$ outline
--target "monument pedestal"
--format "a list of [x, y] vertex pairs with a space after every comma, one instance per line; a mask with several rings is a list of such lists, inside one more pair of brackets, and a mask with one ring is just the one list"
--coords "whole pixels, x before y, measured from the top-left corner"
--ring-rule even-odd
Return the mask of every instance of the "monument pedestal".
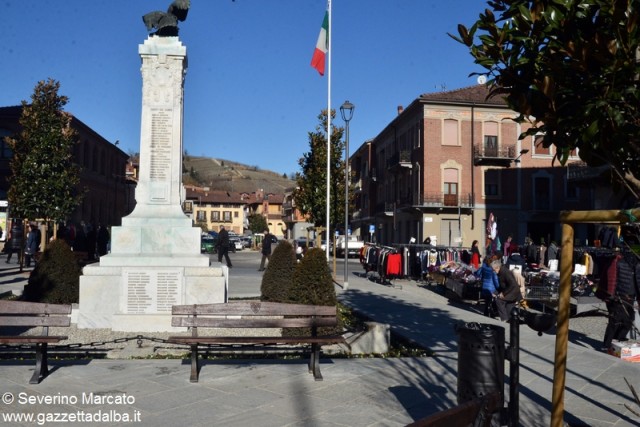
[[[89, 265], [84, 268], [80, 281], [80, 300], [77, 324], [79, 328], [105, 328], [117, 331], [146, 332], [183, 331], [184, 328], [176, 329], [171, 327], [171, 306], [178, 304], [200, 304], [226, 301], [228, 274], [227, 266], [216, 267], [208, 267], [209, 258], [201, 254], [197, 257], [179, 256], [157, 256], [151, 259], [142, 256], [122, 258], [111, 254], [102, 257], [99, 265]], [[139, 265], [134, 267], [128, 260], [136, 260]], [[203, 266], [191, 266], [199, 260]], [[147, 260], [155, 265], [144, 264]]]
[[122, 226], [111, 228], [111, 253], [100, 258], [99, 264], [86, 266], [80, 279], [80, 301], [78, 315], [78, 328], [108, 328], [120, 331], [145, 332], [171, 331], [171, 305], [215, 303], [225, 302], [227, 298], [228, 271], [226, 266], [211, 267], [209, 257], [200, 253], [201, 232], [182, 211], [182, 133], [184, 76], [186, 69], [186, 50], [177, 37], [150, 36], [138, 49], [142, 59], [142, 75], [143, 81], [139, 180], [136, 189], [136, 207], [130, 215], [122, 219]]

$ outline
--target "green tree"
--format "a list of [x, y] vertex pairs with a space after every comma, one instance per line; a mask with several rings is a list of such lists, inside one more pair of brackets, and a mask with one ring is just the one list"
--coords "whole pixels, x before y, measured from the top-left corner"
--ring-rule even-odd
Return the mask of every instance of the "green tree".
[[31, 105], [22, 100], [22, 114], [19, 121], [21, 129], [17, 135], [7, 140], [13, 151], [13, 157], [10, 164], [12, 172], [8, 194], [8, 199], [14, 216], [32, 220], [43, 219], [50, 221], [63, 221], [70, 215], [80, 202], [82, 195], [78, 192], [79, 168], [73, 161], [73, 148], [77, 138], [76, 132], [71, 126], [72, 116], [62, 110], [68, 101], [68, 97], [58, 95], [60, 83], [51, 79], [45, 82], [41, 81], [37, 84], [31, 97]]
[[[327, 139], [326, 135], [327, 119], [327, 111], [323, 110], [318, 117], [319, 123], [314, 132], [309, 132], [309, 152], [303, 154], [298, 163], [303, 171], [296, 178], [296, 188], [293, 195], [297, 207], [303, 215], [307, 216], [315, 226], [326, 226], [327, 153]], [[344, 202], [345, 198], [344, 183], [345, 178], [344, 157], [345, 144], [342, 140], [344, 129], [332, 125], [330, 175], [330, 224], [344, 224]], [[331, 111], [332, 123], [335, 116], [335, 110]], [[351, 196], [354, 191], [350, 191]]]
[[249, 228], [253, 234], [265, 232], [263, 231], [269, 228], [266, 220], [264, 216], [259, 214], [252, 214], [248, 216]]
[[543, 147], [556, 146], [556, 160], [564, 165], [576, 147], [581, 158], [590, 166], [609, 165], [616, 181], [624, 183], [637, 196], [640, 192], [640, 90], [638, 77], [640, 73], [639, 50], [640, 39], [638, 2], [633, 0], [494, 0], [487, 3], [492, 9], [487, 9], [471, 27], [458, 26], [459, 37], [451, 36], [467, 46], [476, 63], [485, 69], [491, 89], [491, 96], [503, 96], [514, 111], [519, 113], [518, 122], [529, 122], [534, 126], [521, 136], [543, 134]]

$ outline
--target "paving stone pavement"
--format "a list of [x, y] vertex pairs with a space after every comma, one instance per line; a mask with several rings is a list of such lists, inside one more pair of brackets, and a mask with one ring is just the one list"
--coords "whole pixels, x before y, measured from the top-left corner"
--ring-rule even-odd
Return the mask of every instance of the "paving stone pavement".
[[[302, 360], [239, 360], [205, 361], [197, 384], [189, 383], [189, 360], [163, 359], [107, 360], [103, 359], [50, 360], [54, 372], [39, 384], [29, 385], [34, 360], [0, 360], [0, 423], [12, 426], [54, 424], [54, 417], [75, 417], [77, 425], [209, 426], [403, 426], [457, 404], [458, 339], [453, 325], [473, 322], [509, 326], [484, 316], [464, 305], [453, 303], [438, 293], [410, 281], [395, 282], [396, 287], [374, 282], [355, 271], [349, 276], [349, 289], [336, 288], [340, 299], [377, 322], [390, 324], [393, 332], [435, 351], [433, 358], [322, 358], [321, 365], [324, 381], [314, 381]], [[568, 345], [564, 403], [564, 423], [571, 426], [639, 426], [640, 418], [624, 405], [640, 413], [623, 378], [640, 390], [640, 364], [625, 362], [594, 349], [594, 343], [582, 337], [572, 336]], [[555, 347], [555, 334], [538, 335], [527, 327], [520, 327], [519, 424], [527, 427], [550, 426]], [[234, 272], [238, 271], [237, 281], [260, 280], [245, 270], [237, 254], [230, 280], [230, 293], [234, 286]], [[0, 293], [8, 284], [15, 285], [23, 275], [16, 274], [14, 266], [11, 272], [0, 268]], [[505, 392], [508, 401], [509, 365], [505, 362]], [[33, 417], [33, 420], [9, 420], [9, 416]], [[101, 415], [104, 422], [94, 421]]]

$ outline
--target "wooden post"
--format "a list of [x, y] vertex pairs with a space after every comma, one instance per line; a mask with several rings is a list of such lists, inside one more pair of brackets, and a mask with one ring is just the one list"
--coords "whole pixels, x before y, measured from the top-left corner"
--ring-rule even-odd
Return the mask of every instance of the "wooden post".
[[573, 258], [573, 252], [574, 230], [572, 224], [562, 223], [562, 229], [560, 281], [559, 297], [557, 315], [557, 322], [553, 386], [552, 399], [552, 408], [551, 427], [563, 427], [564, 400], [564, 394], [566, 374], [567, 351], [569, 326], [571, 289], [571, 278]]
[[559, 218], [562, 225], [562, 243], [560, 273], [560, 285], [557, 318], [557, 326], [552, 400], [551, 427], [562, 427], [564, 410], [564, 391], [565, 385], [570, 307], [571, 276], [573, 269], [573, 252], [574, 232], [573, 223], [601, 223], [620, 224], [631, 222], [635, 219], [640, 219], [640, 208], [627, 211], [613, 210], [583, 211], [561, 211]]

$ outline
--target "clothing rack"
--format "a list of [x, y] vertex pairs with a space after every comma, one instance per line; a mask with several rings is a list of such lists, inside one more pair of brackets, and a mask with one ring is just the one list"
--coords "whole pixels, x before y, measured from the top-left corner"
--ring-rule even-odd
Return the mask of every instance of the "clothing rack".
[[397, 287], [392, 281], [397, 278], [404, 277], [403, 270], [403, 259], [402, 255], [395, 247], [369, 243], [366, 243], [360, 255], [360, 260], [367, 275], [372, 272], [376, 272], [380, 283], [384, 284], [387, 280], [392, 286]]

